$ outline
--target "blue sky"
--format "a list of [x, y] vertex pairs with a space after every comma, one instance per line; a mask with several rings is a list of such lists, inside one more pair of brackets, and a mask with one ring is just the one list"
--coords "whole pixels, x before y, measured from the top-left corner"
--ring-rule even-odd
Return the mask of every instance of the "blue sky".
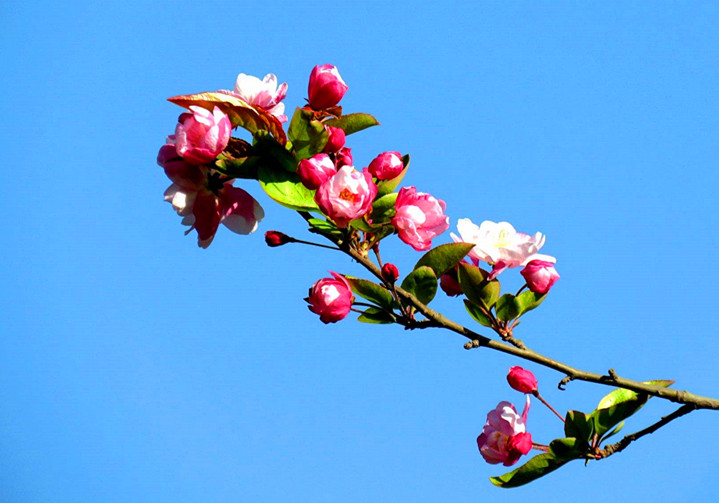
[[[379, 151], [396, 150], [413, 156], [406, 183], [446, 200], [453, 230], [459, 218], [507, 220], [526, 233], [543, 232], [562, 277], [541, 309], [528, 315], [518, 333], [532, 348], [579, 367], [638, 379], [675, 378], [677, 388], [719, 397], [716, 286], [719, 276], [715, 258], [718, 219], [719, 9], [714, 2], [591, 2], [442, 2], [201, 2], [5, 2], [0, 8], [5, 27], [0, 35], [4, 79], [0, 81], [5, 182], [0, 208], [5, 217], [0, 302], [0, 499], [3, 503], [80, 502], [487, 501], [511, 496], [549, 501], [604, 501], [609, 493], [630, 501], [715, 501], [716, 413], [698, 412], [673, 423], [611, 459], [585, 467], [577, 462], [529, 486], [504, 493], [486, 480], [504, 470], [484, 463], [474, 443], [488, 412], [501, 400], [522, 401], [503, 381], [512, 358], [483, 351], [463, 351], [460, 337], [438, 331], [408, 332], [394, 326], [367, 326], [350, 319], [325, 327], [302, 301], [310, 285], [330, 270], [360, 275], [358, 267], [341, 257], [295, 246], [268, 250], [261, 235], [270, 228], [305, 237], [300, 217], [271, 203], [255, 182], [241, 184], [264, 204], [267, 215], [256, 234], [241, 237], [222, 230], [208, 250], [199, 249], [161, 196], [169, 182], [154, 160], [180, 109], [164, 100], [169, 96], [231, 87], [238, 72], [262, 76], [270, 71], [289, 84], [288, 110], [304, 102], [308, 75], [314, 64], [335, 63], [350, 87], [343, 108], [375, 114], [383, 126], [349, 137], [357, 164], [366, 165]], [[592, 409], [607, 390], [580, 383], [555, 391], [561, 375], [527, 364], [538, 375], [543, 393], [559, 409]], [[548, 441], [561, 433], [558, 420], [535, 403], [528, 422], [536, 441]], [[382, 253], [406, 273], [419, 255], [396, 239]], [[638, 430], [674, 408], [668, 403], [651, 403], [626, 428]], [[459, 302], [438, 298], [436, 308], [463, 323], [472, 324]]]

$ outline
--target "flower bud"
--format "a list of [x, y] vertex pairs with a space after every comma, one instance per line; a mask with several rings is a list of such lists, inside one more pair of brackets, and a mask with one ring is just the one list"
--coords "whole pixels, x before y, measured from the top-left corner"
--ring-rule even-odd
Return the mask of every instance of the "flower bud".
[[334, 154], [335, 161], [335, 165], [338, 170], [343, 166], [353, 166], [353, 158], [351, 153], [351, 149], [347, 147], [342, 147], [338, 152]]
[[372, 175], [379, 180], [389, 180], [397, 177], [401, 173], [404, 168], [400, 153], [395, 151], [389, 151], [381, 154], [374, 159], [370, 164], [368, 168]]
[[458, 281], [457, 267], [451, 269], [440, 278], [440, 288], [449, 296], [458, 296], [463, 294], [463, 292]]
[[334, 278], [324, 278], [317, 281], [309, 290], [309, 296], [305, 299], [309, 304], [308, 308], [313, 312], [320, 315], [320, 319], [324, 324], [333, 323], [345, 318], [350, 311], [354, 299], [348, 282], [344, 277], [334, 272], [330, 271]]
[[324, 126], [328, 133], [328, 140], [323, 150], [326, 153], [334, 153], [339, 151], [345, 145], [346, 137], [344, 130], [340, 128], [329, 126]]
[[318, 188], [314, 199], [322, 212], [332, 220], [339, 228], [346, 228], [350, 221], [362, 217], [372, 209], [372, 202], [377, 193], [377, 187], [374, 183], [368, 171], [358, 172], [350, 166], [343, 166], [335, 175], [328, 179]]
[[214, 161], [221, 152], [227, 147], [231, 133], [232, 126], [228, 116], [217, 107], [211, 112], [198, 106], [190, 106], [191, 113], [185, 113], [181, 115], [175, 131], [175, 142], [177, 153], [189, 162], [197, 164], [204, 164]]
[[293, 240], [290, 236], [278, 231], [271, 231], [273, 230], [265, 232], [265, 240], [267, 245], [271, 247], [277, 247], [292, 242]]
[[309, 189], [314, 190], [321, 186], [327, 179], [335, 175], [337, 171], [334, 164], [327, 154], [321, 153], [307, 159], [301, 160], [298, 167], [297, 172], [303, 185]]
[[532, 372], [521, 367], [517, 366], [511, 367], [507, 376], [507, 381], [512, 388], [523, 393], [528, 393], [535, 394], [538, 390], [538, 383], [536, 378]]
[[329, 64], [315, 66], [311, 73], [308, 88], [308, 99], [310, 107], [316, 110], [323, 110], [337, 105], [340, 101], [348, 89], [335, 66]]
[[385, 281], [392, 284], [396, 282], [399, 277], [399, 272], [397, 268], [394, 264], [388, 262], [384, 264], [381, 271], [382, 277]]
[[531, 260], [520, 273], [524, 277], [528, 287], [533, 292], [541, 294], [546, 294], [552, 286], [560, 277], [555, 268], [553, 263], [545, 260]]
[[411, 246], [416, 250], [421, 251], [428, 250], [431, 246], [431, 242], [434, 237], [448, 229], [449, 225], [449, 217], [444, 215], [445, 205], [444, 201], [436, 199], [429, 194], [417, 192], [416, 187], [405, 187], [400, 190], [395, 204], [396, 214], [392, 219], [391, 223], [397, 229], [400, 239]]

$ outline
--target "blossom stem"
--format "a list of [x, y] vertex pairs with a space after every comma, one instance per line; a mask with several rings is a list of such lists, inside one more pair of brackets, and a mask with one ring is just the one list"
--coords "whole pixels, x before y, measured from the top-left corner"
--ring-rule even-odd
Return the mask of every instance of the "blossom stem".
[[334, 246], [330, 246], [318, 243], [311, 242], [298, 239], [294, 238], [290, 238], [288, 242], [295, 243], [304, 244], [319, 247], [333, 250], [340, 251], [340, 248]]
[[565, 418], [556, 411], [539, 393], [540, 392], [536, 391], [533, 394], [536, 398], [552, 411], [562, 422], [565, 422]]
[[546, 445], [540, 444], [533, 442], [532, 444], [532, 448], [540, 451], [547, 452], [549, 451], [549, 447]]

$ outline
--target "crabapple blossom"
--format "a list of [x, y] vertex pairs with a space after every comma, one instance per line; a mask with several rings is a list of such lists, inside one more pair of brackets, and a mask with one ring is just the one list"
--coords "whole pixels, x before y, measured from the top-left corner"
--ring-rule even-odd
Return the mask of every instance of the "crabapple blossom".
[[353, 166], [353, 158], [351, 153], [351, 149], [347, 147], [344, 147], [334, 154], [336, 168], [338, 169], [346, 165]]
[[455, 242], [463, 242], [475, 244], [474, 248], [469, 252], [469, 256], [476, 265], [480, 260], [494, 266], [488, 279], [492, 280], [505, 269], [517, 267], [532, 259], [545, 242], [545, 236], [538, 232], [532, 236], [516, 231], [512, 225], [507, 222], [500, 222], [484, 221], [479, 227], [468, 219], [459, 219], [457, 225], [460, 236], [450, 233]]
[[395, 151], [389, 151], [378, 155], [375, 159], [372, 160], [368, 168], [372, 175], [379, 180], [389, 180], [398, 176], [404, 168], [400, 153]]
[[323, 110], [337, 105], [341, 100], [348, 88], [335, 66], [329, 64], [315, 66], [311, 73], [308, 88], [308, 99], [310, 107], [316, 110]]
[[272, 230], [265, 233], [265, 240], [266, 244], [270, 247], [277, 247], [292, 242], [292, 238], [289, 236], [281, 232]]
[[211, 112], [199, 106], [189, 106], [191, 113], [183, 113], [179, 118], [174, 137], [177, 153], [187, 161], [198, 164], [204, 164], [214, 161], [221, 152], [227, 147], [231, 133], [232, 126], [228, 116], [217, 107]]
[[399, 273], [398, 268], [393, 264], [388, 262], [383, 265], [381, 270], [381, 274], [383, 279], [390, 283], [395, 283], [399, 277]]
[[328, 155], [324, 153], [320, 153], [308, 159], [301, 160], [298, 166], [297, 172], [303, 185], [309, 189], [314, 190], [318, 188], [329, 178], [338, 173], [334, 164]]
[[234, 94], [250, 105], [260, 107], [276, 117], [281, 122], [285, 122], [289, 119], [284, 114], [285, 106], [282, 102], [286, 95], [288, 86], [284, 83], [278, 86], [278, 79], [273, 73], [267, 74], [262, 81], [257, 77], [240, 73], [237, 78], [234, 89]]
[[338, 227], [345, 228], [350, 221], [361, 217], [370, 211], [378, 189], [366, 168], [363, 172], [356, 171], [352, 166], [343, 166], [336, 174], [326, 180], [317, 191], [314, 199], [322, 212], [335, 222]]
[[[543, 294], [547, 293], [553, 285], [560, 277], [553, 265], [556, 260], [552, 257], [541, 255], [535, 255], [533, 259], [529, 261], [520, 273], [524, 278], [529, 289], [533, 292]], [[555, 260], [543, 260], [537, 257], [548, 258]]]
[[428, 250], [431, 246], [431, 240], [449, 228], [449, 217], [444, 215], [446, 207], [445, 202], [425, 193], [417, 192], [416, 187], [403, 187], [399, 192], [395, 204], [396, 214], [391, 221], [392, 225], [397, 229], [400, 239], [411, 246], [416, 250], [421, 251]]
[[333, 323], [345, 318], [350, 311], [354, 299], [348, 282], [344, 277], [334, 272], [330, 271], [332, 278], [324, 278], [319, 280], [313, 284], [309, 291], [309, 296], [305, 299], [309, 304], [308, 308], [313, 312], [320, 315], [320, 319], [324, 324]]
[[325, 126], [325, 128], [328, 133], [328, 140], [323, 150], [326, 153], [333, 153], [337, 152], [344, 147], [346, 139], [346, 135], [343, 129], [337, 127], [329, 126]]
[[529, 394], [527, 397], [525, 407], [520, 417], [512, 403], [505, 401], [500, 402], [495, 409], [488, 413], [486, 423], [477, 439], [478, 448], [485, 461], [491, 464], [501, 463], [505, 466], [510, 466], [516, 463], [522, 455], [527, 454], [532, 448], [531, 434], [526, 431], [526, 421], [530, 403]]
[[521, 392], [535, 394], [538, 390], [538, 383], [536, 378], [532, 372], [521, 367], [517, 366], [513, 366], [509, 370], [507, 377], [507, 381], [513, 389]]

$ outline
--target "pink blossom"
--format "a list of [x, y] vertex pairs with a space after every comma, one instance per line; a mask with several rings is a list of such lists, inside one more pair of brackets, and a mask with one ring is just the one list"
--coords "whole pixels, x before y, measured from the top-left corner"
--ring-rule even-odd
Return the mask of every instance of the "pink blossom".
[[288, 86], [285, 82], [278, 87], [278, 81], [276, 76], [271, 73], [266, 75], [263, 80], [253, 76], [240, 73], [237, 78], [233, 93], [249, 104], [255, 106], [260, 107], [276, 117], [281, 122], [285, 122], [289, 119], [284, 114], [285, 106], [282, 102], [286, 95]]
[[503, 401], [498, 404], [496, 408], [488, 413], [486, 422], [481, 433], [477, 439], [478, 448], [484, 459], [491, 464], [503, 463], [506, 467], [516, 463], [522, 455], [527, 454], [532, 448], [531, 434], [526, 431], [526, 421], [530, 403], [528, 394], [525, 407], [521, 417], [517, 412], [513, 404]]
[[346, 135], [343, 129], [331, 126], [325, 126], [325, 128], [328, 133], [328, 140], [323, 150], [324, 152], [329, 153], [334, 153], [339, 151], [345, 144], [346, 139]]
[[174, 134], [177, 153], [191, 163], [204, 164], [214, 161], [217, 157], [226, 147], [229, 141], [232, 127], [228, 116], [215, 106], [212, 112], [197, 106], [189, 106], [191, 113], [184, 113], [180, 117]]
[[318, 188], [329, 178], [338, 173], [333, 162], [327, 154], [322, 153], [316, 155], [311, 158], [301, 160], [298, 167], [297, 172], [303, 185], [309, 189], [314, 190]]
[[232, 185], [232, 181], [221, 182], [204, 166], [187, 163], [174, 152], [174, 145], [168, 144], [161, 148], [158, 157], [158, 164], [164, 168], [166, 174], [173, 183], [165, 192], [165, 200], [170, 202], [179, 215], [183, 217], [182, 223], [197, 231], [198, 237], [198, 245], [205, 248], [211, 244], [220, 223], [239, 234], [248, 234], [256, 230], [258, 223], [264, 216], [264, 211], [257, 201], [245, 191]]
[[444, 215], [446, 207], [445, 202], [425, 193], [417, 192], [416, 187], [405, 187], [400, 190], [395, 204], [396, 214], [392, 219], [391, 223], [397, 229], [400, 239], [411, 246], [416, 250], [421, 251], [428, 250], [431, 246], [431, 240], [449, 228], [449, 217]]
[[[535, 255], [533, 259], [529, 261], [520, 273], [524, 277], [528, 287], [533, 292], [543, 294], [547, 293], [553, 285], [560, 277], [553, 265], [556, 260], [552, 257], [548, 257], [555, 260], [544, 260], [538, 259], [539, 255]], [[540, 256], [545, 258], [548, 256]]]
[[391, 283], [395, 283], [399, 277], [399, 273], [398, 268], [393, 264], [388, 262], [383, 265], [381, 271], [382, 277], [386, 282]]
[[507, 380], [512, 388], [523, 393], [528, 393], [535, 394], [538, 390], [538, 383], [536, 378], [532, 372], [519, 366], [511, 367], [507, 376]]
[[348, 88], [335, 66], [329, 64], [315, 66], [311, 73], [308, 88], [308, 99], [310, 107], [316, 110], [323, 110], [337, 105], [341, 100]]
[[334, 154], [336, 168], [338, 169], [345, 165], [349, 166], [353, 166], [353, 158], [351, 153], [351, 149], [347, 147], [344, 147]]
[[389, 180], [398, 176], [404, 168], [400, 153], [395, 151], [388, 151], [377, 156], [370, 164], [368, 168], [372, 175], [379, 180]]
[[377, 186], [373, 183], [372, 178], [368, 171], [359, 172], [350, 166], [342, 166], [335, 175], [327, 179], [318, 189], [314, 199], [322, 212], [335, 222], [338, 227], [343, 228], [352, 220], [362, 217], [371, 210], [372, 203], [377, 193]]
[[451, 236], [455, 242], [464, 242], [476, 244], [474, 248], [469, 252], [469, 256], [476, 265], [480, 260], [494, 266], [489, 278], [493, 279], [506, 268], [512, 268], [523, 265], [535, 255], [545, 242], [545, 236], [538, 232], [532, 236], [517, 232], [512, 225], [507, 222], [496, 223], [491, 221], [484, 221], [479, 227], [468, 219], [459, 219], [457, 226], [460, 236], [451, 233]]
[[334, 272], [330, 271], [334, 278], [324, 278], [317, 281], [309, 290], [309, 296], [305, 299], [309, 304], [308, 308], [313, 312], [320, 315], [320, 320], [324, 323], [333, 323], [345, 318], [350, 311], [354, 299], [348, 282], [344, 277]]

